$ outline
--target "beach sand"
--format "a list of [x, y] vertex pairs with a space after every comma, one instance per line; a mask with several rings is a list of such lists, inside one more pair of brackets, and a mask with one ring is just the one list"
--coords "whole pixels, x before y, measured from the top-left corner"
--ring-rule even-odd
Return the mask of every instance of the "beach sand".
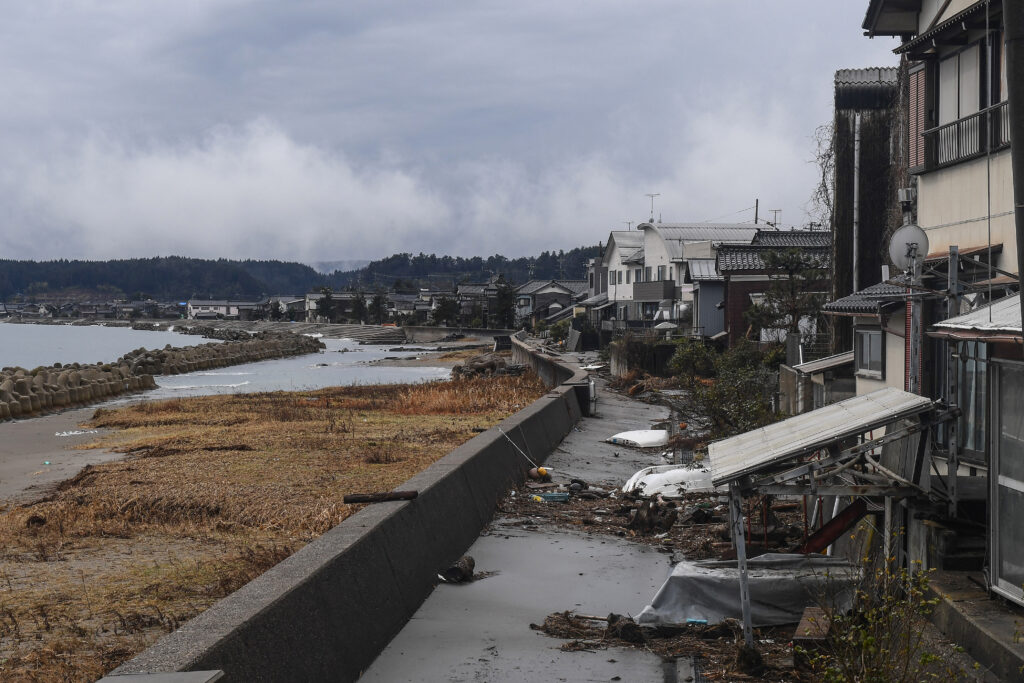
[[84, 466], [121, 458], [120, 454], [101, 449], [87, 450], [73, 450], [73, 446], [95, 440], [99, 432], [79, 426], [94, 414], [96, 407], [84, 407], [14, 422], [0, 422], [0, 501], [23, 502], [44, 496], [56, 483], [75, 476]]

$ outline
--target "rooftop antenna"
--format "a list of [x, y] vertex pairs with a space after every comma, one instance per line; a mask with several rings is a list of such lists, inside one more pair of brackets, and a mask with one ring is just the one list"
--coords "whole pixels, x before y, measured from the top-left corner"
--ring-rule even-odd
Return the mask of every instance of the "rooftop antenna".
[[627, 225], [627, 230], [631, 230], [631, 227], [633, 223], [633, 221], [623, 221], [623, 223]]
[[782, 209], [769, 209], [770, 212], [773, 213], [773, 227], [778, 228], [779, 226], [778, 215], [781, 214]]
[[659, 193], [648, 193], [644, 195], [651, 199], [651, 203], [650, 222], [654, 224], [654, 198], [661, 195]]

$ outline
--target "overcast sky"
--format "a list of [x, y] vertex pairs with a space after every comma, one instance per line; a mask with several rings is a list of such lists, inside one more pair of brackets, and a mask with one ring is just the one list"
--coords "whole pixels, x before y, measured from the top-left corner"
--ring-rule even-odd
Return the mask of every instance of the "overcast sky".
[[895, 65], [893, 39], [863, 37], [860, 27], [868, 0], [552, 0], [395, 2], [386, 0], [0, 0], [0, 258], [113, 258], [162, 255], [312, 260], [369, 259], [401, 251], [518, 256], [594, 243], [650, 213], [646, 193], [659, 193], [654, 210], [665, 222], [752, 221], [754, 199], [759, 197], [763, 217], [780, 208], [782, 224], [803, 224], [817, 172], [812, 163], [814, 129], [831, 119], [833, 73], [838, 68]]

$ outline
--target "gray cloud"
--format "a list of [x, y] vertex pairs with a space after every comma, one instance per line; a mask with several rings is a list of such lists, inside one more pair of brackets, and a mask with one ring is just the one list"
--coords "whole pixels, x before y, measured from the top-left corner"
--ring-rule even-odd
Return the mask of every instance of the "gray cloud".
[[831, 116], [831, 79], [835, 68], [895, 63], [891, 42], [870, 41], [859, 34], [865, 3], [800, 0], [754, 3], [737, 0], [507, 2], [368, 2], [201, 0], [166, 2], [8, 2], [0, 32], [0, 83], [8, 104], [0, 110], [0, 249], [3, 257], [112, 257], [159, 254], [317, 259], [370, 258], [401, 250], [518, 255], [591, 243], [649, 211], [645, 192], [661, 192], [657, 208], [668, 222], [714, 218], [750, 206], [758, 196], [764, 208], [783, 208], [782, 221], [799, 224], [816, 175], [810, 164], [813, 130]]

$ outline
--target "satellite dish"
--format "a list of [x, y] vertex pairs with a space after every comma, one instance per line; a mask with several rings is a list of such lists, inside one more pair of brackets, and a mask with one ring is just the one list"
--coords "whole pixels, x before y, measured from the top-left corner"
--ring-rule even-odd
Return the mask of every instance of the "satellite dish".
[[894, 265], [904, 271], [908, 270], [912, 267], [914, 256], [923, 260], [928, 253], [929, 243], [927, 235], [921, 227], [915, 224], [906, 224], [897, 229], [890, 238], [889, 251], [890, 258]]

